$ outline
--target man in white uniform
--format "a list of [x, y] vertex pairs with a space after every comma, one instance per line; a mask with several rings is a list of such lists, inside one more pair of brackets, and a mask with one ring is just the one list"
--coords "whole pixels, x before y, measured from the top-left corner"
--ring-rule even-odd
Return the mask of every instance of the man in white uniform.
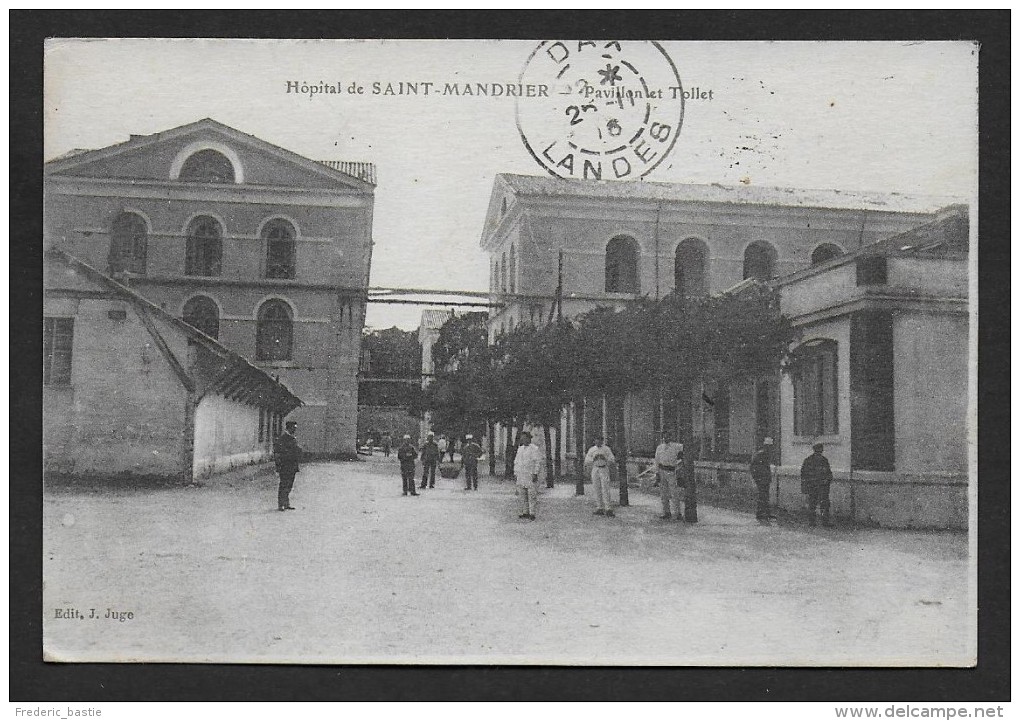
[[600, 436], [595, 438], [595, 445], [590, 448], [585, 457], [585, 466], [589, 473], [596, 493], [597, 507], [593, 515], [603, 515], [611, 517], [616, 516], [610, 506], [609, 486], [611, 477], [611, 465], [616, 462], [615, 456], [610, 448], [604, 444], [604, 439]]
[[539, 475], [543, 458], [540, 448], [532, 443], [531, 433], [524, 431], [520, 435], [520, 443], [514, 461], [514, 473], [516, 488], [521, 510], [519, 518], [535, 520], [536, 514]]
[[677, 479], [681, 470], [680, 466], [683, 456], [684, 445], [672, 440], [672, 435], [667, 432], [663, 434], [662, 442], [657, 446], [655, 454], [655, 462], [662, 506], [662, 519], [671, 519], [673, 515], [671, 506], [675, 499], [676, 518], [682, 518], [682, 511], [680, 503], [681, 494], [677, 494]]

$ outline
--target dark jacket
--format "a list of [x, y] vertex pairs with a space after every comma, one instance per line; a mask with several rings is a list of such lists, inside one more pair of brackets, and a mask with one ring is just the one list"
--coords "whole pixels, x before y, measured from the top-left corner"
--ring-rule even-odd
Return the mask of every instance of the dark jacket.
[[299, 469], [299, 461], [301, 460], [302, 450], [298, 444], [295, 437], [289, 433], [285, 432], [276, 439], [274, 446], [274, 458], [277, 470], [280, 472], [297, 472]]
[[439, 457], [439, 448], [435, 441], [428, 441], [422, 446], [421, 457], [423, 462], [438, 461]]
[[756, 484], [766, 484], [771, 482], [771, 453], [769, 449], [763, 448], [756, 452], [752, 457], [749, 470], [752, 478]]
[[461, 450], [463, 464], [465, 465], [472, 466], [477, 465], [478, 459], [482, 454], [483, 452], [482, 448], [476, 443], [474, 441], [470, 441], [463, 446]]
[[832, 472], [828, 460], [822, 455], [813, 453], [804, 460], [801, 469], [801, 480], [802, 492], [809, 492], [812, 488], [831, 483], [832, 479]]
[[397, 457], [402, 467], [414, 467], [415, 461], [418, 455], [418, 453], [411, 443], [406, 442], [397, 449]]

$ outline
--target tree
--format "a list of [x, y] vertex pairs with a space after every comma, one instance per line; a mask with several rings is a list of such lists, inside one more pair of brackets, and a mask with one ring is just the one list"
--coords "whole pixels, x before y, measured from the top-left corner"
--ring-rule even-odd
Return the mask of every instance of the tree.
[[492, 354], [487, 342], [486, 313], [469, 313], [451, 318], [442, 326], [433, 349], [434, 378], [424, 392], [419, 413], [429, 412], [435, 426], [456, 437], [462, 437], [468, 433], [481, 437], [485, 433], [492, 414]]
[[421, 350], [416, 331], [404, 331], [394, 326], [388, 329], [367, 331], [362, 336], [362, 373], [367, 376], [378, 378], [420, 378], [421, 358]]

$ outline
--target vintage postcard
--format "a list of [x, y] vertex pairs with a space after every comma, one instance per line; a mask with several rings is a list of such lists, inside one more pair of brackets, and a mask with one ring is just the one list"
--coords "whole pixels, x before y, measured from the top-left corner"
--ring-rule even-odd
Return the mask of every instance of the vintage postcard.
[[43, 653], [48, 662], [972, 667], [977, 661], [976, 542], [977, 44], [968, 42], [660, 42], [629, 40], [272, 40], [51, 38], [45, 45], [43, 369]]

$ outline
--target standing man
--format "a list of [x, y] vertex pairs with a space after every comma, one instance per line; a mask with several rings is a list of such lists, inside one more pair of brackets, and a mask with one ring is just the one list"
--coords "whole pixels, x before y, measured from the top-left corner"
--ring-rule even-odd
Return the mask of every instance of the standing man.
[[439, 462], [442, 463], [447, 451], [449, 444], [449, 442], [446, 435], [440, 435], [437, 441], [437, 446], [439, 450]]
[[772, 456], [773, 438], [765, 437], [760, 448], [752, 457], [749, 468], [751, 477], [757, 488], [756, 520], [763, 521], [775, 520], [770, 508], [770, 492], [772, 480]]
[[285, 432], [276, 439], [274, 446], [274, 458], [279, 477], [278, 506], [278, 511], [295, 510], [290, 504], [289, 496], [294, 484], [296, 474], [299, 470], [299, 464], [302, 451], [295, 438], [297, 422], [288, 420], [285, 424]]
[[682, 444], [674, 441], [672, 435], [668, 432], [663, 432], [662, 441], [657, 447], [655, 453], [656, 473], [662, 506], [662, 519], [669, 519], [673, 518], [672, 504], [675, 500], [676, 517], [682, 520], [682, 514], [679, 495], [677, 495], [678, 480], [682, 475], [680, 465], [683, 459], [684, 448]]
[[824, 444], [817, 443], [812, 446], [814, 452], [803, 461], [801, 469], [801, 489], [808, 497], [809, 526], [816, 526], [815, 510], [820, 506], [823, 526], [828, 527], [832, 526], [830, 519], [830, 500], [829, 496], [832, 477], [832, 473], [829, 462], [823, 454]]
[[611, 517], [616, 516], [610, 506], [609, 488], [611, 476], [611, 466], [617, 461], [610, 447], [604, 445], [604, 438], [598, 435], [595, 439], [595, 444], [588, 451], [585, 457], [585, 466], [591, 478], [596, 493], [597, 507], [593, 515], [603, 515]]
[[462, 465], [465, 471], [466, 486], [466, 490], [478, 490], [478, 460], [483, 452], [481, 446], [474, 441], [472, 433], [465, 436], [465, 442], [461, 449], [462, 461]]
[[439, 448], [434, 439], [434, 433], [428, 433], [426, 441], [422, 448], [421, 455], [423, 470], [423, 476], [421, 481], [420, 488], [434, 488], [437, 463], [439, 458]]
[[410, 495], [417, 496], [414, 483], [415, 461], [418, 456], [418, 453], [411, 443], [411, 435], [405, 434], [401, 445], [397, 451], [397, 456], [400, 466], [402, 480], [403, 496]]
[[387, 459], [390, 455], [392, 444], [392, 438], [391, 434], [387, 431], [382, 438], [382, 444], [385, 456]]
[[532, 443], [532, 438], [530, 432], [524, 430], [519, 437], [519, 444], [514, 462], [514, 477], [521, 508], [523, 512], [519, 514], [519, 518], [532, 520], [536, 519], [538, 484], [540, 471], [543, 460], [541, 449]]

